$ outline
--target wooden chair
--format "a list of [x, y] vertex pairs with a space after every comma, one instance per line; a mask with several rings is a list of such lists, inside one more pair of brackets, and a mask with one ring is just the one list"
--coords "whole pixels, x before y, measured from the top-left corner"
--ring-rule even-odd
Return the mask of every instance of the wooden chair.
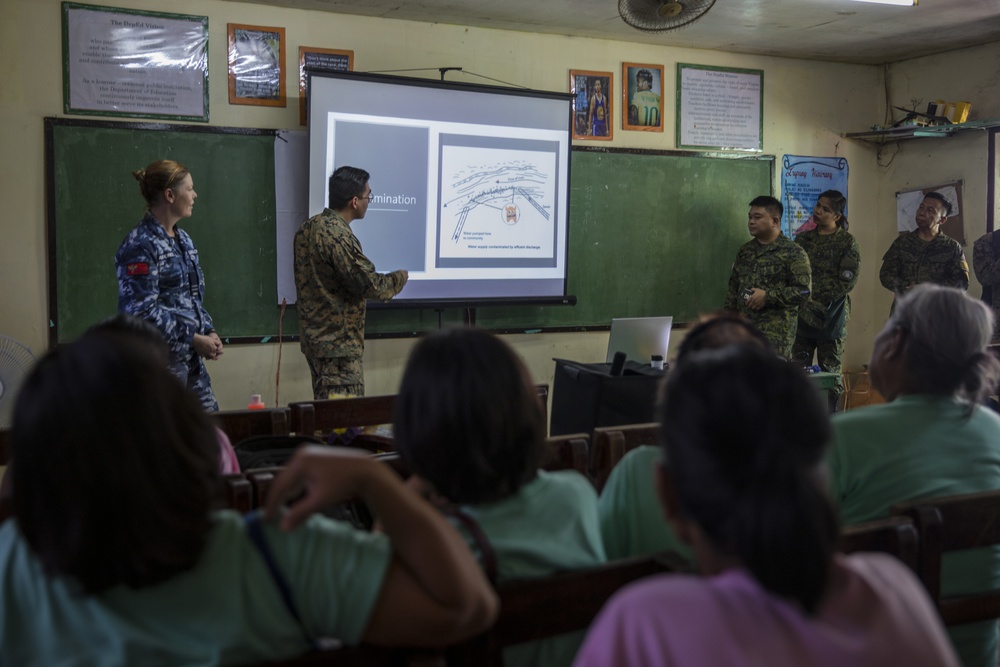
[[595, 428], [592, 436], [589, 465], [591, 477], [598, 492], [601, 492], [613, 468], [626, 453], [642, 445], [657, 445], [659, 425], [654, 423], [633, 424], [635, 425], [599, 427]]
[[241, 474], [229, 474], [221, 477], [216, 499], [216, 507], [235, 510], [241, 513], [247, 512], [253, 509], [253, 494], [250, 482]]
[[955, 625], [1000, 618], [1000, 589], [946, 597], [941, 596], [941, 574], [942, 556], [949, 552], [996, 545], [1000, 545], [1000, 491], [982, 492], [919, 500], [897, 505], [890, 509], [892, 514], [906, 516], [912, 519], [919, 534], [919, 574], [946, 625]]
[[212, 414], [218, 426], [229, 438], [231, 443], [235, 444], [250, 437], [261, 435], [284, 435], [289, 433], [289, 408], [269, 408], [271, 409], [251, 410], [244, 409], [238, 410], [219, 411]]
[[909, 517], [894, 516], [887, 518], [845, 527], [841, 533], [840, 550], [845, 553], [864, 552], [878, 552], [887, 553], [894, 556], [910, 568], [919, 577], [919, 536], [915, 524]]
[[620, 560], [592, 569], [556, 574], [545, 578], [500, 584], [497, 589], [501, 605], [500, 615], [492, 628], [478, 637], [448, 649], [448, 667], [503, 667], [503, 648], [525, 642], [550, 638], [570, 632], [586, 629], [609, 598], [623, 586], [643, 577], [666, 572], [687, 570], [673, 554], [665, 553], [658, 556]]
[[575, 434], [547, 437], [545, 443], [547, 453], [542, 466], [544, 470], [576, 470], [589, 479], [589, 438], [586, 433]]
[[9, 463], [11, 455], [10, 438], [10, 429], [0, 429], [0, 465], [6, 466]]
[[543, 410], [547, 413], [548, 408], [549, 390], [549, 384], [536, 384], [535, 387], [540, 400], [542, 404]]
[[251, 667], [446, 667], [444, 650], [422, 649], [405, 649], [359, 646], [320, 651], [312, 651], [301, 656], [285, 660], [257, 663]]
[[354, 427], [373, 426], [392, 423], [392, 413], [396, 395], [384, 395], [313, 401], [294, 402], [289, 404], [291, 432], [325, 438], [333, 429]]

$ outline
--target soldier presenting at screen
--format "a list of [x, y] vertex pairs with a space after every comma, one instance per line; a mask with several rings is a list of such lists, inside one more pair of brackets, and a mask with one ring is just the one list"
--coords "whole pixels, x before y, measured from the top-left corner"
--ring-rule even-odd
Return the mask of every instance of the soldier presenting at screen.
[[350, 228], [351, 222], [365, 218], [372, 197], [368, 171], [344, 165], [333, 172], [329, 180], [329, 207], [303, 223], [294, 237], [294, 268], [302, 351], [308, 362], [312, 378], [314, 399], [319, 400], [344, 396], [364, 396], [363, 356], [366, 302], [369, 298], [387, 301], [400, 292], [408, 280], [408, 271], [400, 270], [385, 274], [377, 273], [374, 265], [362, 252], [361, 244]]

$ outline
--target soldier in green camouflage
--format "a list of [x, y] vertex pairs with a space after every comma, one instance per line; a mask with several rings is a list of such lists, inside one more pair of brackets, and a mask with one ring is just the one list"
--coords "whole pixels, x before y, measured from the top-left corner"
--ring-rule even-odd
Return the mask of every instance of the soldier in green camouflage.
[[335, 170], [329, 181], [329, 207], [301, 225], [294, 238], [294, 268], [302, 351], [309, 363], [315, 400], [346, 396], [364, 396], [363, 361], [366, 300], [373, 297], [386, 302], [400, 292], [408, 280], [408, 271], [401, 270], [386, 274], [377, 273], [373, 264], [363, 253], [360, 243], [349, 227], [350, 223], [364, 217], [371, 199], [368, 171], [346, 166]]
[[733, 266], [724, 305], [725, 309], [743, 314], [765, 334], [777, 354], [789, 359], [796, 330], [798, 308], [809, 299], [811, 280], [809, 261], [805, 251], [782, 234], [780, 226], [783, 209], [781, 202], [771, 196], [759, 196], [749, 203], [748, 230], [753, 239], [740, 248]]
[[982, 300], [992, 308], [995, 316], [994, 332], [991, 343], [995, 344], [1000, 343], [1000, 233], [995, 231], [987, 233], [975, 241], [973, 248], [973, 267], [977, 278], [983, 288]]
[[[916, 285], [925, 282], [967, 290], [969, 286], [968, 265], [960, 244], [941, 232], [940, 227], [946, 220], [952, 209], [951, 203], [937, 191], [926, 194], [915, 215], [917, 230], [899, 235], [893, 242], [884, 256], [879, 278], [883, 286], [893, 292], [897, 298]], [[890, 313], [894, 310], [895, 300]]]
[[820, 194], [814, 207], [812, 218], [817, 226], [798, 235], [795, 240], [807, 253], [812, 271], [812, 292], [810, 300], [800, 308], [798, 327], [791, 359], [802, 366], [811, 366], [815, 355], [817, 364], [822, 371], [839, 374], [835, 385], [828, 395], [830, 411], [835, 412], [839, 398], [844, 390], [842, 378], [842, 358], [851, 306], [850, 293], [857, 283], [860, 266], [860, 253], [858, 241], [848, 232], [849, 223], [844, 213], [847, 202], [846, 197], [839, 191], [829, 190]]

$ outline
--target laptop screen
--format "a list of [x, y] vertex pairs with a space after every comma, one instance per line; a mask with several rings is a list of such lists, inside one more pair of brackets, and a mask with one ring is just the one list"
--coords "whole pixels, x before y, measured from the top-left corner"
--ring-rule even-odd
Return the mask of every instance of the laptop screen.
[[624, 352], [627, 360], [648, 364], [652, 355], [661, 355], [666, 361], [672, 324], [672, 315], [661, 317], [627, 318], [612, 318], [607, 355], [607, 363], [611, 363], [616, 352]]

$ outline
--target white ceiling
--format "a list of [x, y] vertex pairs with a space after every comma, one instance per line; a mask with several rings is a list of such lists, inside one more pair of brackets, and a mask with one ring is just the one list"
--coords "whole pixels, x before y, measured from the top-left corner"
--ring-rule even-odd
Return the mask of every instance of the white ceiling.
[[881, 64], [1000, 40], [1000, 0], [920, 0], [917, 7], [902, 7], [844, 0], [718, 0], [706, 14], [685, 28], [663, 32], [642, 32], [626, 25], [618, 15], [618, 0], [249, 0], [258, 4], [407, 20], [608, 39], [632, 42], [862, 64]]

